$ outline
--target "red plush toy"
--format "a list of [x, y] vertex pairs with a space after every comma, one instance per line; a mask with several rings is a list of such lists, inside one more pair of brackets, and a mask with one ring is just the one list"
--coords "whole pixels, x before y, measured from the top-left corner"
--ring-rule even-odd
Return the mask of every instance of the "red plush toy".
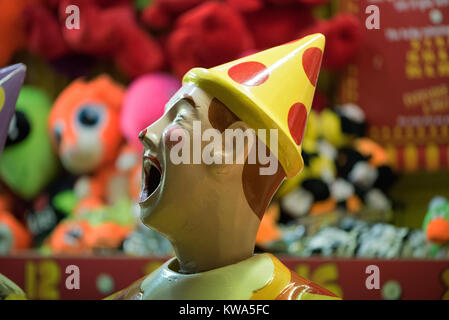
[[[160, 69], [164, 63], [162, 51], [159, 44], [146, 32], [138, 25], [134, 16], [134, 9], [131, 0], [48, 0], [47, 5], [39, 4], [31, 6], [27, 9], [25, 17], [27, 27], [30, 50], [41, 55], [50, 60], [58, 58], [71, 51], [96, 56], [102, 58], [111, 58], [124, 74], [131, 78]], [[70, 5], [78, 6], [80, 14], [80, 29], [68, 29], [65, 24], [68, 15], [65, 9]]]
[[362, 27], [359, 20], [354, 16], [346, 14], [340, 14], [333, 17], [331, 20], [321, 21], [311, 27], [304, 30], [301, 35], [316, 33], [323, 33], [326, 37], [326, 48], [323, 60], [323, 67], [330, 69], [337, 69], [342, 67], [349, 63], [356, 53], [356, 52], [361, 40], [361, 29]]
[[38, 3], [39, 0], [0, 0], [0, 43], [1, 47], [0, 52], [0, 67], [5, 66], [9, 61], [14, 53], [18, 50], [26, 46], [24, 19], [22, 19], [24, 7], [29, 4]]
[[193, 67], [203, 67], [207, 68], [227, 62], [240, 56], [243, 52], [253, 48], [253, 40], [250, 34], [241, 15], [231, 7], [225, 3], [213, 2], [207, 2], [183, 14], [178, 18], [175, 28], [168, 38], [167, 43], [167, 50], [172, 67], [172, 71], [180, 77]]
[[50, 60], [56, 59], [68, 53], [69, 49], [64, 40], [62, 34], [58, 21], [54, 14], [44, 3], [36, 2], [25, 7], [23, 13], [24, 22], [28, 40], [28, 49], [33, 53]]
[[166, 28], [172, 25], [178, 16], [182, 13], [200, 4], [206, 0], [155, 0], [149, 5], [145, 8], [142, 14], [142, 21], [147, 24], [150, 28], [157, 29], [161, 29]]
[[288, 42], [298, 38], [298, 34], [307, 27], [309, 27], [316, 21], [311, 13], [309, 8], [303, 5], [295, 4], [291, 5], [277, 6], [264, 6], [262, 9], [246, 13], [245, 17], [247, 25], [253, 35], [257, 49], [262, 50]]

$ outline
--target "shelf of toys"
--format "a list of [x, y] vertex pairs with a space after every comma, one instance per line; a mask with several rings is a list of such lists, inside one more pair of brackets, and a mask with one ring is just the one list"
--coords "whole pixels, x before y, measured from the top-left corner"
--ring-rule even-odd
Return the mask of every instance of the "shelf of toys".
[[[95, 299], [104, 297], [152, 271], [174, 252], [166, 239], [145, 227], [138, 219], [138, 199], [141, 169], [139, 132], [159, 118], [167, 101], [181, 86], [180, 77], [193, 66], [209, 67], [316, 32], [324, 33], [327, 41], [322, 70], [302, 146], [305, 168], [301, 174], [284, 182], [263, 219], [257, 239], [257, 250], [277, 254], [286, 266], [346, 299], [449, 299], [449, 170], [448, 36], [418, 36], [443, 23], [437, 19], [447, 8], [427, 8], [431, 15], [412, 8], [399, 7], [390, 1], [378, 3], [382, 14], [383, 31], [365, 29], [367, 1], [343, 0], [338, 3], [321, 0], [279, 4], [274, 1], [132, 1], [70, 1], [80, 7], [84, 26], [79, 30], [68, 30], [61, 21], [66, 1], [0, 0], [0, 67], [22, 61], [28, 67], [25, 85], [20, 93], [0, 163], [0, 271], [22, 287], [31, 299]], [[66, 268], [72, 264], [83, 271], [80, 290], [69, 290], [65, 284]], [[404, 39], [410, 33], [401, 33], [405, 23], [397, 15], [405, 10], [419, 32], [417, 37]], [[381, 271], [379, 286], [371, 290], [365, 285], [370, 265], [378, 266]], [[101, 101], [98, 105], [85, 105], [86, 98]], [[96, 135], [85, 133], [99, 124], [100, 130]]]

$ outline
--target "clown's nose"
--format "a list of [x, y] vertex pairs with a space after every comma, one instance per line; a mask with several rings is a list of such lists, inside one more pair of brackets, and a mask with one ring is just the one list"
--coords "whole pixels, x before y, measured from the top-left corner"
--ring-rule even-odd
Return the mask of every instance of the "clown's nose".
[[449, 223], [446, 219], [442, 218], [436, 218], [429, 222], [426, 233], [428, 241], [442, 245], [449, 241]]

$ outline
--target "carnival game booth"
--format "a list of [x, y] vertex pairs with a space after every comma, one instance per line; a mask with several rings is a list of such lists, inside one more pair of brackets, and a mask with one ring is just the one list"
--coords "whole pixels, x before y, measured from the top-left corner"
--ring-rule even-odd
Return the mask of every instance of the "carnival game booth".
[[[212, 124], [239, 120], [254, 128], [275, 127], [281, 131], [280, 150], [287, 144], [293, 151], [280, 152], [279, 163], [287, 177], [273, 196], [268, 208], [259, 213], [260, 227], [253, 230], [257, 253], [279, 259], [277, 265], [342, 299], [449, 299], [449, 119], [449, 5], [443, 2], [415, 1], [379, 2], [347, 0], [247, 1], [92, 1], [0, 0], [0, 211], [0, 273], [18, 285], [29, 299], [103, 299], [154, 271], [175, 254], [171, 242], [141, 221], [141, 201], [159, 187], [165, 166], [156, 158], [142, 155], [149, 147], [152, 131], [145, 129], [166, 116], [182, 84], [191, 83], [220, 101], [213, 106], [221, 116], [209, 118]], [[207, 100], [193, 96], [190, 104], [197, 107]]]

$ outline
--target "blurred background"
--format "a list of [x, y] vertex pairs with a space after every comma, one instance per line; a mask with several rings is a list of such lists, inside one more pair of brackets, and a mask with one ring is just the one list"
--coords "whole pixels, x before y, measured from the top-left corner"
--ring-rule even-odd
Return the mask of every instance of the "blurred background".
[[[449, 1], [293, 0], [0, 0], [0, 68], [23, 62], [27, 67], [27, 74], [9, 127], [0, 129], [8, 133], [0, 157], [0, 271], [22, 286], [32, 299], [78, 299], [101, 298], [152, 271], [173, 254], [170, 242], [141, 224], [137, 205], [140, 188], [142, 148], [138, 140], [138, 133], [159, 118], [168, 99], [181, 85], [182, 76], [193, 67], [211, 67], [318, 32], [323, 33], [327, 39], [322, 68], [303, 144], [304, 170], [300, 175], [284, 182], [265, 215], [258, 234], [256, 251], [276, 253], [292, 269], [343, 297], [372, 299], [449, 298], [449, 52]], [[64, 272], [67, 265], [76, 265], [85, 270], [82, 290], [71, 291], [64, 287]], [[387, 276], [381, 278], [381, 290], [370, 291], [365, 286], [365, 267], [371, 264], [379, 265]]]

